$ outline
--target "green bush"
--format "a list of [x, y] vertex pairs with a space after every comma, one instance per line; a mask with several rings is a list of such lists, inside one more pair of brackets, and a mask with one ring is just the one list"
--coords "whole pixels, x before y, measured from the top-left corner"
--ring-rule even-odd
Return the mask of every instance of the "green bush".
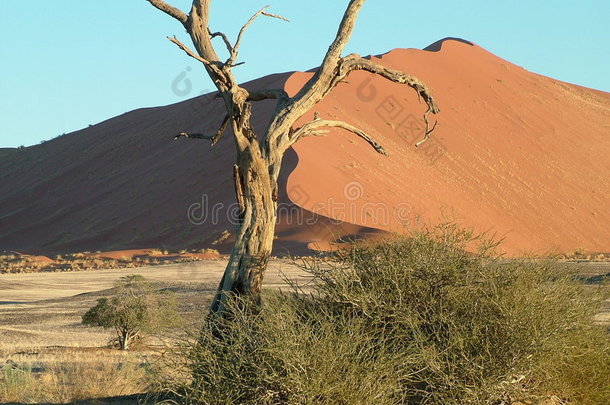
[[[375, 245], [356, 244], [324, 261], [308, 260], [302, 265], [313, 277], [312, 290], [306, 293], [298, 288], [288, 293], [266, 292], [263, 306], [257, 316], [243, 310], [247, 305], [237, 298], [231, 307], [234, 317], [220, 324], [208, 324], [186, 358], [189, 381], [180, 388], [185, 403], [228, 404], [507, 404], [517, 400], [555, 396], [571, 403], [586, 404], [610, 403], [610, 340], [607, 333], [593, 323], [593, 317], [599, 309], [600, 297], [584, 290], [574, 274], [550, 260], [508, 260], [494, 257], [487, 248], [491, 245], [450, 224], [409, 238], [399, 238]], [[478, 247], [482, 247], [477, 254], [466, 253]]]
[[96, 305], [88, 310], [82, 317], [82, 323], [91, 326], [98, 326], [114, 329], [118, 347], [122, 350], [127, 350], [136, 341], [142, 338], [143, 334], [156, 332], [162, 329], [179, 326], [181, 321], [176, 309], [178, 304], [170, 292], [156, 290], [153, 285], [140, 275], [130, 275], [121, 278], [115, 285], [115, 291], [112, 297], [98, 299]]

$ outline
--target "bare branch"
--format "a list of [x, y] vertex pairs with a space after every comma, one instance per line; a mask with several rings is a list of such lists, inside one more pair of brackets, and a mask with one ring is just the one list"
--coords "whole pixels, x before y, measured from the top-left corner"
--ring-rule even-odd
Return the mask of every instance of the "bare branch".
[[354, 126], [343, 121], [331, 120], [325, 120], [317, 118], [296, 129], [291, 135], [291, 144], [293, 144], [303, 137], [310, 136], [321, 136], [329, 131], [319, 129], [326, 127], [335, 127], [344, 129], [353, 133], [363, 139], [368, 143], [379, 153], [387, 157], [388, 155], [384, 148], [376, 141], [362, 130]]
[[429, 139], [430, 135], [436, 128], [437, 122], [431, 128], [428, 117], [430, 113], [437, 114], [440, 110], [435, 100], [430, 91], [424, 83], [415, 77], [400, 71], [389, 69], [371, 60], [363, 58], [356, 54], [352, 54], [340, 60], [337, 73], [330, 85], [325, 94], [331, 91], [337, 84], [341, 82], [354, 70], [364, 70], [375, 74], [396, 83], [405, 84], [415, 90], [419, 98], [424, 100], [428, 109], [424, 112], [423, 117], [425, 124], [425, 132], [423, 138], [414, 145], [418, 147]]
[[207, 135], [199, 133], [190, 133], [182, 132], [175, 136], [174, 139], [175, 141], [181, 137], [192, 139], [200, 139], [211, 140], [211, 146], [214, 146], [221, 138], [225, 132], [229, 122], [231, 116], [226, 115], [218, 131], [213, 135]]
[[400, 71], [389, 69], [382, 65], [368, 59], [363, 58], [355, 54], [353, 54], [341, 59], [338, 68], [338, 72], [331, 83], [331, 87], [326, 91], [328, 92], [349, 75], [353, 70], [364, 70], [373, 73], [393, 82], [407, 85], [415, 90], [420, 98], [426, 102], [429, 112], [435, 114], [441, 111], [431, 93], [425, 84], [415, 77]]
[[316, 94], [320, 88], [325, 88], [334, 75], [334, 72], [340, 59], [341, 54], [349, 39], [353, 31], [360, 10], [364, 4], [365, 0], [351, 0], [345, 12], [334, 41], [330, 46], [323, 60], [321, 67], [316, 73], [294, 98], [297, 100], [297, 104], [304, 104], [307, 110], [324, 97], [322, 95]]
[[286, 22], [290, 22], [290, 20], [280, 15], [264, 12], [262, 12], [262, 15], [272, 18], [280, 19], [281, 20]]
[[220, 139], [224, 134], [229, 123], [230, 119], [230, 115], [227, 114], [223, 120], [223, 121], [219, 129], [216, 133], [212, 139], [211, 145], [214, 146]]
[[222, 80], [226, 80], [226, 77], [223, 71], [217, 66], [221, 62], [213, 62], [206, 59], [198, 55], [181, 42], [175, 37], [167, 37], [170, 41], [174, 43], [188, 55], [202, 63], [219, 78]]
[[229, 59], [224, 63], [227, 65], [233, 65], [237, 58], [243, 35], [247, 29], [253, 22], [256, 18], [262, 15], [273, 18], [276, 18], [285, 21], [289, 21], [289, 20], [281, 16], [264, 12], [269, 6], [267, 5], [257, 12], [244, 24], [240, 30], [235, 44], [232, 48]]
[[360, 10], [364, 4], [365, 0], [351, 0], [345, 12], [334, 41], [330, 46], [326, 54], [321, 67], [320, 70], [322, 76], [328, 73], [334, 69], [338, 60], [352, 33]]
[[188, 19], [188, 15], [180, 10], [166, 3], [162, 0], [146, 0], [153, 6], [176, 19], [186, 26]]
[[221, 37], [229, 53], [230, 56], [233, 52], [233, 48], [227, 36], [222, 32], [215, 32], [213, 33], [208, 29], [210, 36], [211, 40], [217, 37]]
[[[212, 43], [212, 38], [210, 37], [209, 20], [211, 0], [193, 0], [193, 2], [189, 16], [189, 27], [186, 28], [192, 39], [198, 54], [207, 60], [215, 63], [220, 61]], [[226, 81], [224, 80], [230, 79], [226, 76], [220, 80]], [[215, 81], [214, 77], [211, 78]]]
[[[204, 64], [208, 73], [218, 89], [221, 90], [235, 84], [235, 80], [229, 69], [224, 72], [223, 66], [218, 57], [212, 43], [212, 34], [208, 28], [208, 24], [211, 0], [192, 0], [192, 5], [189, 15], [176, 8], [168, 4], [163, 0], [147, 0], [150, 4], [181, 22], [184, 27], [190, 36], [197, 52], [192, 51], [174, 37], [169, 39], [177, 45], [190, 56], [196, 59]], [[232, 48], [225, 35], [221, 33], [216, 33], [222, 37], [230, 52]]]
[[[419, 146], [429, 139], [430, 135], [436, 128], [436, 122], [431, 128], [428, 117], [430, 113], [437, 114], [440, 110], [435, 100], [430, 91], [424, 83], [415, 77], [400, 71], [389, 69], [371, 60], [363, 58], [356, 54], [351, 54], [338, 61], [337, 66], [332, 75], [329, 81], [325, 83], [326, 87], [321, 87], [320, 81], [316, 85], [316, 90], [313, 96], [321, 101], [335, 87], [340, 83], [344, 82], [347, 76], [352, 72], [356, 70], [364, 70], [373, 73], [393, 82], [406, 85], [415, 90], [419, 98], [424, 100], [428, 106], [423, 116], [426, 127], [423, 139], [417, 142], [415, 146]], [[284, 111], [288, 110], [292, 114], [298, 118], [308, 111], [305, 105], [293, 104], [287, 106]], [[271, 144], [291, 144], [295, 141], [285, 139], [285, 132], [278, 131], [276, 137], [268, 142]], [[277, 117], [275, 124], [278, 126], [282, 125], [279, 121]], [[294, 119], [294, 117], [288, 118], [284, 115], [283, 120]]]
[[206, 59], [196, 54], [190, 49], [188, 47], [178, 40], [176, 36], [172, 36], [174, 37], [168, 37], [166, 38], [175, 44], [181, 49], [188, 55], [193, 58], [199, 61], [205, 65], [209, 67], [213, 67], [214, 66], [211, 61], [209, 61]]
[[274, 117], [271, 126], [276, 129], [273, 139], [269, 139], [269, 144], [273, 144], [280, 140], [276, 139], [287, 134], [292, 126], [304, 113], [308, 111], [316, 104], [328, 93], [323, 90], [328, 88], [335, 74], [342, 52], [346, 45], [353, 31], [359, 12], [364, 4], [365, 0], [351, 0], [347, 7], [334, 40], [327, 52], [319, 69], [313, 76], [290, 101], [280, 113]]
[[424, 114], [425, 130], [424, 137], [414, 145], [416, 148], [420, 146], [428, 140], [430, 136], [429, 136], [435, 129], [438, 123], [436, 120], [434, 124], [431, 129], [428, 118], [428, 114], [431, 112], [430, 107]]
[[260, 101], [268, 99], [287, 100], [289, 97], [287, 93], [284, 89], [263, 89], [250, 92], [247, 101]]
[[181, 132], [177, 135], [173, 137], [174, 141], [182, 137], [188, 138], [191, 139], [200, 139], [211, 140], [212, 136], [199, 133], [191, 133]]

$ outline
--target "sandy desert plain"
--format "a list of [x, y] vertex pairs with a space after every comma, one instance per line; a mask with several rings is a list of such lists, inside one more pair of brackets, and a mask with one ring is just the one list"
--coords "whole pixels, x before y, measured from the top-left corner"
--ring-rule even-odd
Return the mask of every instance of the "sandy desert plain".
[[[34, 403], [38, 397], [56, 403], [79, 401], [83, 403], [137, 403], [138, 398], [130, 394], [146, 393], [157, 367], [168, 367], [163, 359], [170, 343], [184, 338], [184, 333], [195, 333], [200, 326], [212, 295], [226, 265], [226, 259], [208, 259], [194, 262], [120, 269], [10, 274], [0, 274], [0, 363], [6, 368], [25, 370], [25, 374], [20, 377], [18, 372], [15, 382], [15, 390], [23, 389], [23, 379], [39, 381], [26, 388], [32, 394], [13, 393], [13, 398], [28, 398]], [[106, 346], [112, 335], [109, 330], [81, 325], [81, 316], [100, 298], [109, 295], [114, 284], [119, 278], [129, 274], [142, 275], [159, 287], [172, 291], [179, 300], [179, 310], [188, 325], [175, 332], [147, 338], [144, 344], [131, 351], [120, 351]], [[299, 268], [298, 263], [285, 259], [273, 259], [266, 274], [265, 287], [288, 290], [287, 279], [306, 287], [309, 275]], [[588, 288], [598, 288], [601, 282], [610, 275], [610, 261], [562, 261], [564, 266], [576, 266]], [[610, 299], [604, 303], [596, 321], [610, 326]]]
[[[172, 341], [183, 332], [197, 330], [207, 310], [208, 302], [216, 288], [226, 265], [224, 258], [184, 263], [133, 268], [102, 270], [8, 274], [0, 274], [0, 365], [25, 370], [31, 378], [40, 379], [40, 383], [29, 385], [30, 399], [43, 398], [59, 403], [92, 398], [111, 397], [143, 392], [147, 389], [146, 372], [156, 366], [166, 348], [164, 341]], [[102, 328], [81, 325], [81, 316], [101, 297], [108, 296], [114, 283], [121, 277], [130, 274], [140, 274], [160, 288], [168, 289], [175, 294], [179, 302], [179, 311], [188, 324], [178, 332], [148, 339], [143, 347], [126, 352], [106, 347], [112, 333]], [[265, 280], [265, 288], [288, 288], [285, 279], [294, 280], [305, 286], [308, 275], [287, 260], [275, 259], [269, 266]], [[13, 398], [28, 398], [28, 396], [15, 392]], [[16, 382], [15, 390], [24, 388]]]

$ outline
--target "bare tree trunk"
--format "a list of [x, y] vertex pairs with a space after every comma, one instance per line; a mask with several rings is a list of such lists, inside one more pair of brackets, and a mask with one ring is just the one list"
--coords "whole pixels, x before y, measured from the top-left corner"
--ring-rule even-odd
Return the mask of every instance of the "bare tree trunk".
[[132, 344], [133, 340], [138, 338], [138, 332], [131, 331], [127, 328], [123, 327], [117, 330], [118, 334], [118, 345], [120, 350], [128, 350]]
[[124, 333], [122, 333], [119, 337], [119, 349], [122, 350], [128, 350], [130, 343], [128, 340], [128, 335]]
[[239, 158], [240, 164], [234, 166], [234, 180], [237, 198], [240, 209], [239, 220], [235, 243], [231, 253], [227, 267], [218, 287], [218, 291], [211, 306], [211, 313], [224, 313], [227, 298], [232, 294], [243, 296], [250, 296], [255, 302], [259, 301], [263, 277], [272, 251], [277, 215], [277, 178], [271, 173], [266, 159], [259, 157], [254, 158], [246, 152]]
[[[314, 135], [318, 136], [330, 132], [322, 128], [335, 127], [348, 131], [363, 139], [380, 154], [387, 155], [383, 147], [370, 135], [346, 122], [322, 119], [316, 114], [314, 120], [294, 129], [295, 123], [327, 95], [353, 71], [364, 70], [394, 82], [404, 84], [412, 88], [428, 108], [423, 114], [426, 127], [424, 137], [415, 147], [426, 141], [435, 126], [429, 127], [428, 114], [440, 112], [427, 86], [416, 78], [401, 72], [392, 70], [355, 54], [342, 57], [341, 54], [354, 28], [358, 14], [366, 0], [350, 0], [348, 4], [336, 36], [329, 48], [319, 69], [297, 94], [291, 97], [282, 89], [267, 89], [250, 92], [237, 83], [232, 71], [236, 65], [243, 34], [257, 17], [264, 16], [288, 21], [283, 17], [266, 12], [267, 7], [262, 8], [243, 25], [234, 43], [230, 42], [226, 34], [209, 30], [209, 20], [211, 0], [193, 0], [189, 15], [161, 0], [147, 0], [152, 5], [180, 22], [189, 34], [196, 50], [192, 51], [175, 37], [169, 39], [191, 57], [202, 63], [224, 102], [227, 112], [218, 131], [214, 135], [180, 133], [175, 139], [182, 137], [211, 140], [213, 146], [219, 141], [230, 122], [237, 151], [237, 162], [234, 173], [237, 198], [240, 208], [240, 218], [235, 245], [211, 308], [211, 314], [225, 316], [227, 298], [232, 294], [252, 297], [257, 301], [260, 295], [262, 281], [272, 249], [277, 213], [277, 181], [283, 155], [295, 143], [304, 137]], [[275, 99], [277, 104], [265, 133], [258, 139], [250, 124], [252, 102]], [[222, 62], [211, 41], [216, 38], [221, 38], [229, 57]]]

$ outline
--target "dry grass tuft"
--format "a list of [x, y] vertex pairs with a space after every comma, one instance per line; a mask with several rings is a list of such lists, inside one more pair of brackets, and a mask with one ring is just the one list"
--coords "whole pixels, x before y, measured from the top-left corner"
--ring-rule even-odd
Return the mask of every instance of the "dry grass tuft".
[[73, 253], [55, 256], [53, 260], [43, 256], [35, 256], [12, 252], [0, 253], [0, 273], [23, 273], [57, 271], [72, 271], [129, 268], [177, 263], [184, 263], [203, 260], [200, 253], [204, 253], [212, 257], [217, 257], [221, 255], [215, 250], [211, 249], [190, 252], [183, 249], [176, 253], [171, 253], [165, 250], [152, 249], [143, 254], [131, 256], [127, 255], [118, 258], [106, 257], [102, 254], [85, 252], [81, 253]]
[[107, 351], [87, 352], [81, 352], [73, 350], [48, 355], [45, 362], [39, 357], [35, 363], [18, 365], [12, 361], [5, 365], [0, 376], [0, 402], [36, 403], [69, 403], [80, 400], [132, 394], [145, 392], [149, 389], [153, 375], [146, 359], [140, 355], [136, 354], [118, 356]]

